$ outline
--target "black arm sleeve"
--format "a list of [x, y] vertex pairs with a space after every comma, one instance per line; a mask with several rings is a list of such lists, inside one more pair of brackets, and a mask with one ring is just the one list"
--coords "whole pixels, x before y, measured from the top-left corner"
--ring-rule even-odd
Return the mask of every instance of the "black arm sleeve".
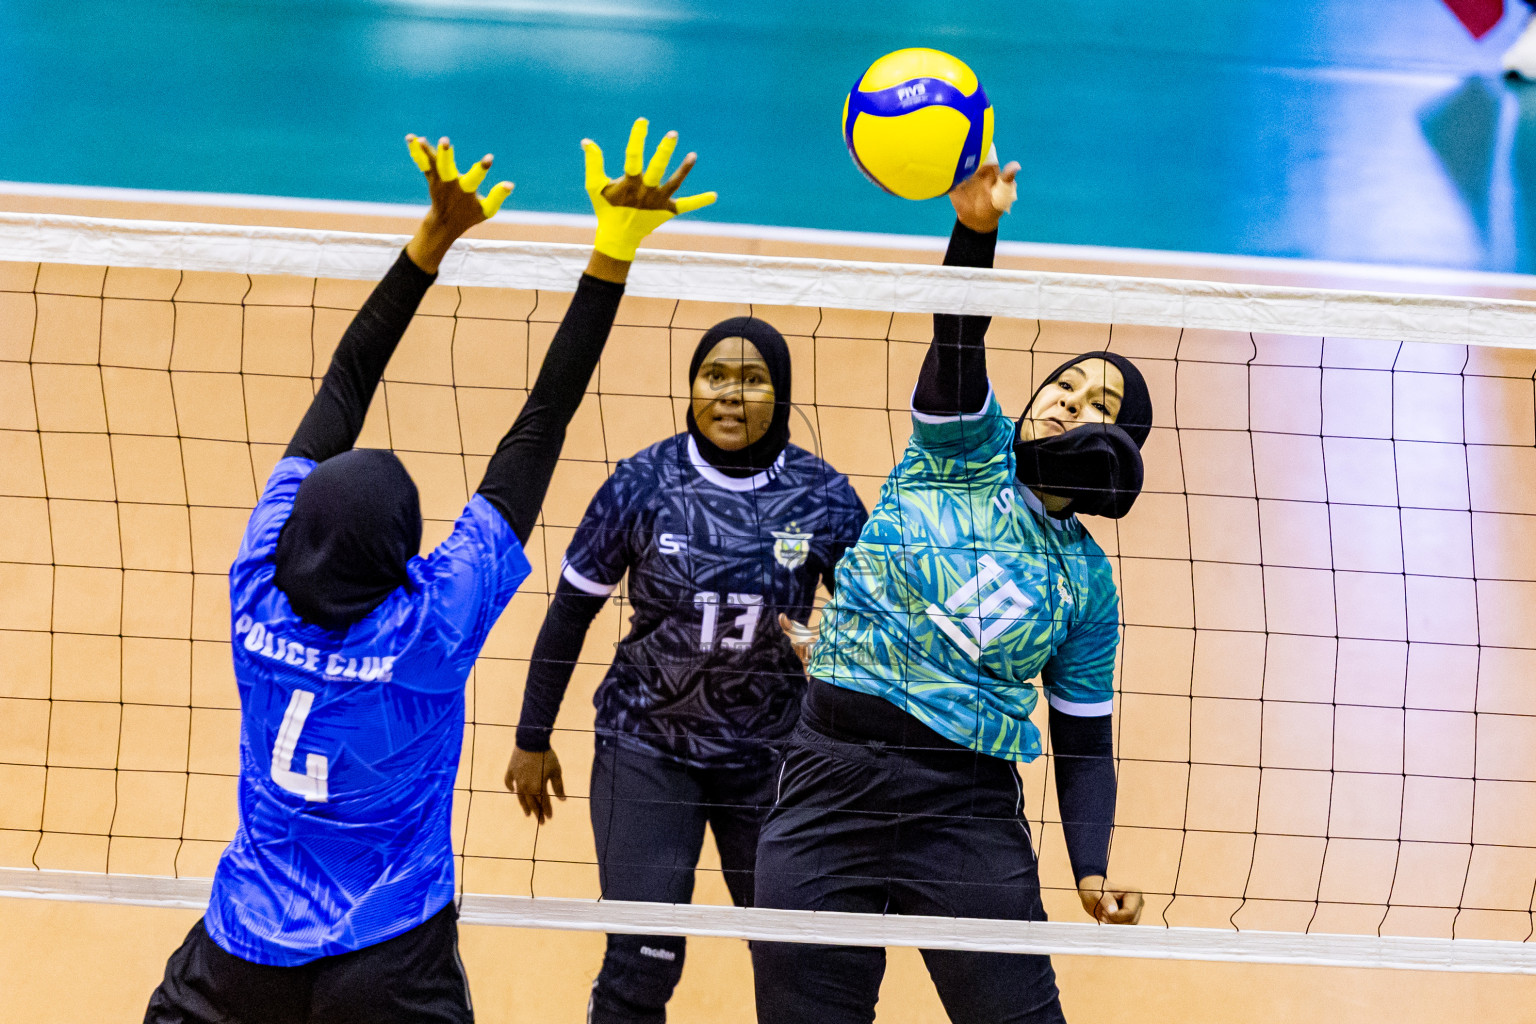
[[610, 332], [625, 286], [583, 274], [567, 311], [547, 353], [525, 405], [493, 455], [478, 490], [506, 519], [521, 543], [526, 543], [536, 521], [564, 441], [566, 428], [580, 404]]
[[835, 573], [837, 566], [850, 548], [854, 546], [856, 540], [852, 543], [839, 543], [834, 546], [831, 559], [822, 573], [821, 581], [829, 595], [835, 595]]
[[[985, 337], [991, 317], [936, 314], [934, 318], [934, 336], [924, 361], [913, 397], [913, 408], [919, 412], [934, 415], [952, 415], [982, 411], [988, 388], [985, 351]], [[945, 266], [988, 268], [993, 267], [997, 232], [983, 234], [971, 230], [956, 220], [944, 261]]]
[[436, 275], [420, 270], [403, 251], [358, 312], [339, 343], [323, 381], [286, 450], [285, 457], [303, 457], [319, 462], [351, 449], [361, 431], [372, 396], [393, 353]]
[[[821, 582], [826, 589], [829, 595], [835, 595], [835, 575], [836, 561], [823, 572]], [[838, 560], [840, 560], [842, 552], [838, 554]]]
[[551, 732], [589, 627], [607, 598], [581, 592], [563, 577], [559, 581], [532, 652], [520, 717], [516, 733], [516, 745], [524, 751], [541, 752], [549, 749]]
[[1050, 708], [1049, 727], [1054, 756], [1057, 792], [1065, 839], [1075, 879], [1105, 874], [1115, 811], [1117, 786], [1112, 749], [1112, 715], [1083, 717], [1066, 714]]

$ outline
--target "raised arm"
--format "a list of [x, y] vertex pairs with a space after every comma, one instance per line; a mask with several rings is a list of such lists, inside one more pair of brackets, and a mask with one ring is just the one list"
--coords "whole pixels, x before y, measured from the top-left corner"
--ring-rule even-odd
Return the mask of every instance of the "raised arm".
[[[985, 350], [985, 337], [991, 317], [938, 314], [934, 315], [934, 334], [913, 395], [913, 410], [929, 415], [948, 416], [982, 411], [988, 390]], [[958, 215], [944, 260], [946, 266], [990, 268], [993, 264], [999, 219], [1010, 208], [1017, 190], [1014, 181], [1020, 166], [1015, 162], [1000, 170], [993, 157], [949, 195]]]
[[624, 175], [612, 180], [606, 176], [601, 149], [590, 138], [581, 142], [586, 154], [586, 187], [597, 215], [598, 228], [592, 256], [542, 365], [527, 402], [491, 458], [478, 492], [503, 514], [521, 543], [531, 535], [563, 444], [566, 428], [579, 406], [610, 331], [638, 245], [653, 229], [676, 215], [708, 205], [717, 198], [714, 192], [673, 199], [697, 158], [690, 152], [675, 172], [662, 183], [678, 138], [675, 132], [665, 134], [648, 166], [642, 169], [647, 123], [643, 117], [634, 123], [626, 152]]
[[[593, 252], [524, 407], [492, 457], [478, 492], [504, 515], [521, 543], [530, 536], [557, 462], [567, 426], [578, 407], [610, 331], [638, 245], [651, 231], [675, 215], [707, 206], [717, 198], [713, 192], [673, 199], [697, 157], [689, 152], [670, 178], [665, 174], [677, 142], [676, 132], [666, 133], [642, 174], [647, 122], [640, 118], [633, 126], [626, 151], [624, 174], [615, 180], [607, 177], [600, 148], [590, 139], [582, 141], [586, 157], [586, 186], [599, 222]], [[564, 800], [562, 769], [548, 739], [587, 631], [605, 599], [579, 589], [562, 575], [533, 652], [516, 743], [504, 778], [507, 788], [516, 793], [525, 812], [543, 821], [553, 815], [552, 796]]]
[[513, 187], [509, 182], [498, 183], [484, 199], [476, 191], [494, 161], [488, 154], [461, 176], [457, 171], [450, 141], [443, 137], [435, 151], [421, 138], [408, 134], [407, 141], [412, 157], [427, 179], [433, 205], [405, 249], [354, 318], [337, 347], [320, 388], [285, 451], [285, 456], [307, 458], [318, 463], [352, 448], [362, 430], [367, 410], [386, 366], [438, 271], [439, 264], [453, 242], [471, 227], [492, 217]]

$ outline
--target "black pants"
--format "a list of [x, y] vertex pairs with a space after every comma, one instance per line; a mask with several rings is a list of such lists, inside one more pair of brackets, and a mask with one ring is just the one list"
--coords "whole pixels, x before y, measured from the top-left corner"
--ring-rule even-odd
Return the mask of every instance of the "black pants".
[[144, 1024], [419, 1024], [469, 1024], [473, 1017], [467, 980], [457, 948], [456, 908], [451, 904], [419, 926], [385, 942], [290, 968], [257, 964], [228, 953], [212, 941], [200, 919], [168, 962], [163, 980], [151, 997]]
[[[713, 832], [728, 889], [736, 905], [750, 905], [758, 837], [762, 820], [773, 795], [775, 764], [756, 769], [696, 769], [658, 755], [636, 752], [600, 738], [595, 752], [590, 805], [604, 899], [674, 903], [690, 903], [706, 822]], [[597, 1024], [613, 1021], [659, 1023], [665, 1021], [665, 1007], [682, 973], [686, 944], [681, 936], [609, 935], [603, 965], [592, 991], [588, 1020]]]
[[[756, 903], [758, 907], [1044, 921], [1037, 870], [1017, 773], [1013, 763], [972, 753], [938, 738], [950, 749], [904, 750], [876, 742], [855, 742], [827, 737], [802, 719], [786, 751], [776, 804], [764, 825], [758, 856]], [[752, 945], [759, 1024], [867, 1024], [872, 1021], [885, 966], [884, 948], [758, 942]], [[950, 1018], [956, 1024], [1044, 1024], [1063, 1021], [1050, 958], [1040, 955], [924, 950], [922, 956]]]

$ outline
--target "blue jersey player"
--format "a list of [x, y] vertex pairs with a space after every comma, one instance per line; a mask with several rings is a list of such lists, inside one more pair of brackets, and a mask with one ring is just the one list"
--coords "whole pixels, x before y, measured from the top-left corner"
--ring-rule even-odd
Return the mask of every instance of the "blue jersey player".
[[[781, 615], [802, 623], [810, 613], [818, 583], [833, 584], [833, 569], [865, 524], [865, 510], [846, 478], [816, 456], [788, 442], [791, 389], [790, 353], [780, 332], [760, 320], [739, 316], [706, 331], [691, 358], [688, 430], [623, 459], [592, 500], [565, 554], [562, 576], [533, 653], [508, 784], [541, 820], [552, 811], [544, 785], [564, 790], [549, 734], [589, 626], [600, 607], [627, 574], [631, 625], [596, 696], [596, 741], [590, 805], [604, 899], [688, 903], [707, 822], [715, 838], [727, 885], [736, 904], [750, 904], [759, 825], [772, 796], [778, 749], [797, 721], [806, 681], [801, 662], [779, 625]], [[683, 967], [684, 941], [680, 936], [612, 935], [590, 999], [589, 1021], [660, 1022]]]
[[146, 1014], [146, 1022], [465, 1022], [473, 1020], [468, 985], [458, 956], [450, 819], [463, 730], [465, 681], [488, 632], [529, 569], [524, 551], [574, 413], [606, 341], [638, 241], [664, 219], [712, 201], [713, 195], [671, 198], [695, 160], [691, 154], [664, 185], [661, 181], [676, 142], [670, 132], [642, 176], [643, 120], [632, 131], [623, 178], [607, 181], [596, 145], [587, 140], [588, 186], [600, 222], [595, 250], [528, 397], [449, 537], [425, 557], [418, 556], [422, 527], [416, 488], [393, 452], [353, 449], [377, 383], [448, 249], [464, 231], [492, 215], [512, 186], [502, 183], [483, 201], [475, 193], [492, 160], [488, 156], [460, 177], [446, 138], [433, 150], [413, 135], [406, 139], [431, 188], [432, 207], [415, 236], [348, 327], [316, 396], [258, 502], [229, 575], [234, 666], [242, 704], [237, 831], [216, 869], [209, 909], [171, 958]]
[[[1017, 423], [1003, 415], [986, 379], [985, 317], [936, 316], [934, 336], [913, 395], [913, 436], [858, 541], [841, 564], [807, 669], [812, 676], [801, 721], [787, 748], [775, 806], [762, 829], [755, 899], [758, 907], [1030, 920], [1045, 916], [1016, 764], [1039, 756], [1041, 739], [1030, 717], [1042, 690], [1046, 696], [1065, 839], [1085, 909], [1102, 922], [1133, 923], [1143, 898], [1104, 881], [1116, 793], [1110, 730], [1119, 607], [1108, 561], [1075, 513], [1121, 516], [1141, 489], [1140, 448], [1151, 426], [1151, 401], [1137, 368], [1116, 354], [1092, 353], [1069, 360], [1049, 374]], [[884, 949], [759, 942], [752, 947], [760, 1024], [871, 1022], [885, 964]], [[926, 950], [922, 954], [951, 1020], [961, 1024], [1062, 1021], [1053, 971], [1046, 956]], [[1000, 218], [1011, 202], [1016, 164], [1000, 170], [993, 160], [950, 194], [958, 215], [945, 263], [990, 267]]]

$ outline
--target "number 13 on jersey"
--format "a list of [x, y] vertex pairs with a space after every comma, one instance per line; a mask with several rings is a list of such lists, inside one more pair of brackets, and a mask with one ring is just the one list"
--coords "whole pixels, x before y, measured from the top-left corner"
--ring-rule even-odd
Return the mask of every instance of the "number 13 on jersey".
[[701, 650], [714, 650], [722, 596], [726, 597], [725, 605], [729, 608], [741, 608], [741, 612], [729, 627], [739, 631], [738, 635], [721, 636], [719, 642], [724, 648], [732, 650], [745, 650], [751, 646], [763, 609], [763, 596], [759, 594], [736, 594], [722, 595], [716, 592], [697, 592], [694, 596], [694, 604], [703, 610], [699, 644]]

